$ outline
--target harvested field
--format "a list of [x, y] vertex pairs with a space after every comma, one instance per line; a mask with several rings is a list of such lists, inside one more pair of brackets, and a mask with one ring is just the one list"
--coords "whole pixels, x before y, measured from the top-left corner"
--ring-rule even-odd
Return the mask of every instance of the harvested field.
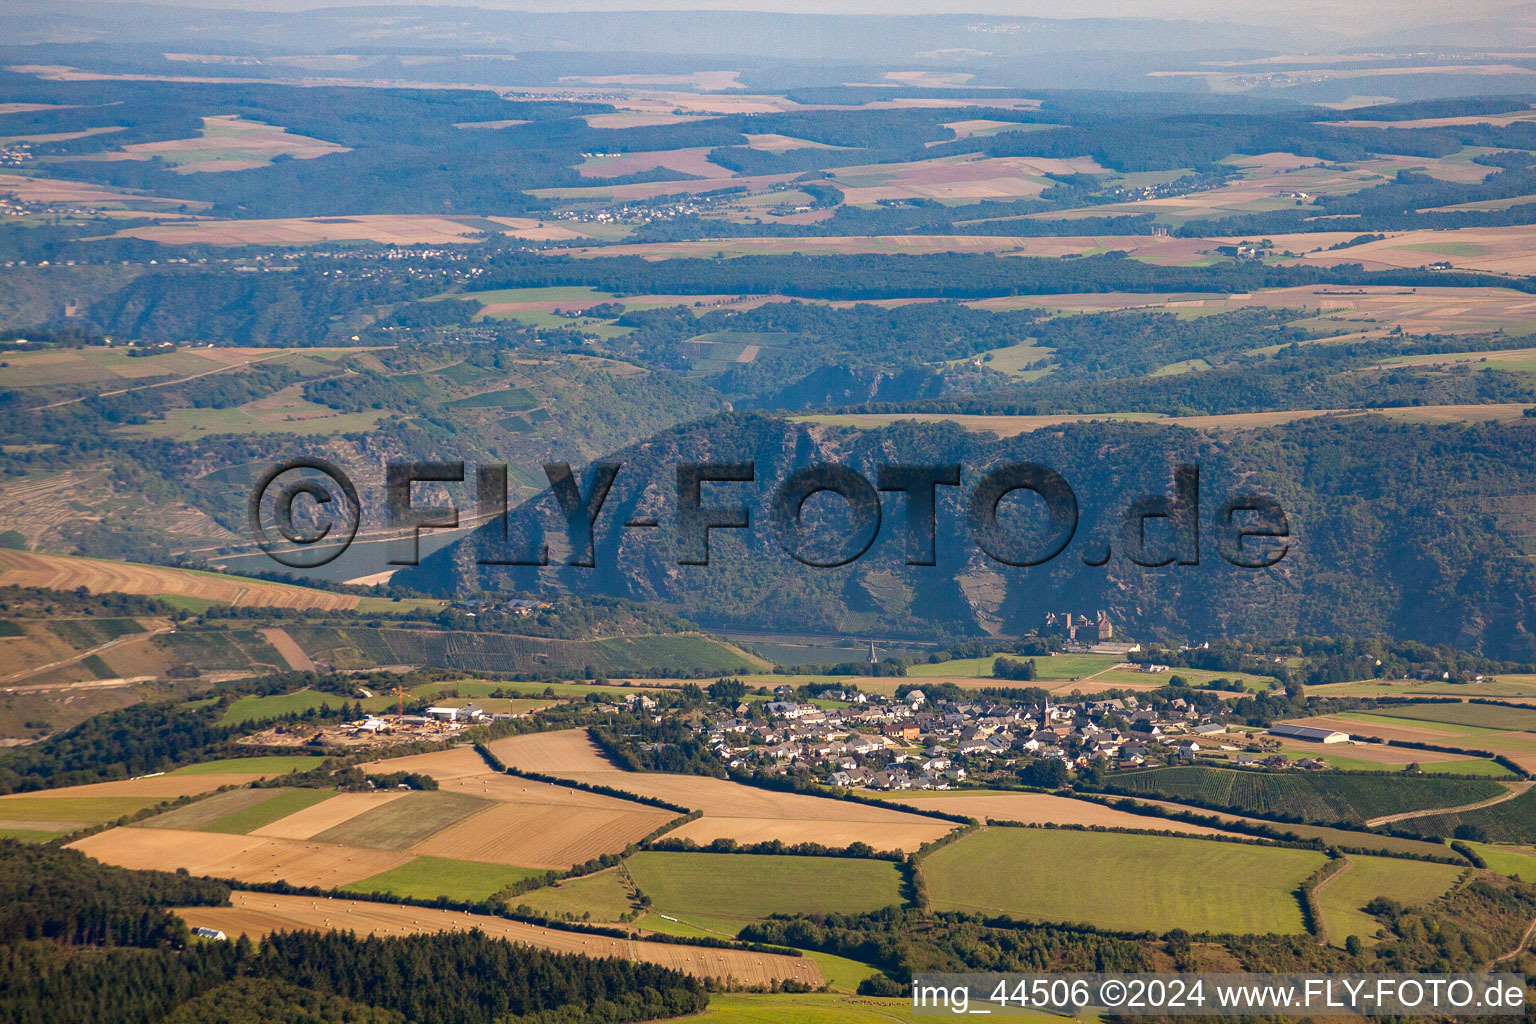
[[782, 813], [771, 817], [708, 814], [668, 833], [666, 838], [685, 839], [704, 847], [717, 839], [729, 839], [743, 845], [779, 841], [789, 844], [816, 843], [830, 847], [845, 847], [862, 841], [877, 850], [912, 851], [947, 834], [958, 826], [941, 820], [921, 818], [875, 808], [864, 809], [881, 811], [893, 817], [892, 821], [840, 820], [828, 818], [792, 817]]
[[[1341, 329], [1357, 326], [1356, 321], [1370, 321], [1386, 331], [1399, 324], [1408, 332], [1473, 332], [1505, 328], [1525, 334], [1536, 328], [1536, 299], [1527, 293], [1495, 288], [1424, 287], [1415, 289], [1374, 286], [1344, 289], [1337, 286], [1304, 286], [1225, 295], [1209, 293], [1168, 294], [1122, 293], [1067, 294], [1001, 297], [976, 300], [966, 303], [976, 308], [1001, 310], [1031, 308], [1068, 311], [1100, 311], [1114, 309], [1178, 309], [1197, 304], [1200, 311], [1214, 313], [1255, 306], [1302, 309], [1338, 322]], [[1280, 248], [1304, 253], [1342, 239], [1348, 233], [1278, 236], [1273, 239]], [[1417, 263], [1429, 262], [1432, 258], [1420, 258]]]
[[289, 132], [284, 128], [242, 118], [237, 115], [203, 116], [199, 137], [125, 145], [120, 151], [102, 154], [99, 159], [116, 160], [149, 160], [157, 157], [184, 172], [212, 172], [247, 169], [268, 165], [276, 155], [284, 155], [293, 159], [312, 159], [335, 153], [349, 152], [349, 147]]
[[587, 237], [579, 232], [525, 218], [499, 217], [444, 217], [433, 215], [401, 214], [322, 218], [293, 218], [184, 222], [123, 229], [111, 237], [132, 237], [169, 244], [262, 245], [305, 245], [334, 241], [369, 241], [399, 245], [468, 243], [479, 241], [478, 234], [488, 231], [531, 240], [567, 240]]
[[1536, 732], [1536, 711], [1528, 707], [1498, 704], [1457, 702], [1403, 705], [1396, 705], [1384, 709], [1382, 713], [1398, 720], [1411, 720], [1502, 731]]
[[777, 133], [745, 133], [749, 148], [770, 152], [783, 152], [798, 149], [812, 148], [817, 149], [840, 149], [847, 148]]
[[615, 957], [654, 963], [699, 977], [732, 978], [746, 985], [767, 985], [779, 980], [794, 979], [818, 988], [824, 978], [812, 959], [619, 939], [550, 929], [494, 917], [358, 901], [236, 892], [231, 897], [232, 906], [184, 908], [177, 911], [190, 925], [212, 927], [232, 936], [243, 934], [256, 938], [278, 930], [342, 928], [364, 935], [392, 936], [478, 929], [490, 936], [538, 948], [597, 957]]
[[1425, 743], [1443, 747], [1501, 754], [1528, 771], [1536, 771], [1536, 732], [1482, 728], [1471, 726], [1391, 717], [1390, 710], [1380, 714], [1350, 713], [1332, 716], [1321, 716], [1297, 720], [1297, 724], [1312, 725], [1390, 741]]
[[8, 801], [35, 798], [45, 793], [49, 799], [89, 798], [153, 798], [153, 802], [209, 792], [227, 786], [243, 786], [257, 780], [269, 777], [274, 773], [209, 773], [182, 775], [168, 774], [59, 788], [35, 793], [0, 796], [0, 809]]
[[1456, 269], [1476, 270], [1515, 275], [1536, 274], [1536, 233], [1525, 227], [1490, 227], [1413, 231], [1395, 234], [1388, 238], [1335, 251], [1310, 252], [1303, 258], [1308, 264], [1325, 265], [1360, 263], [1368, 269], [1414, 267], [1444, 261]]
[[553, 775], [571, 772], [618, 772], [617, 768], [605, 756], [584, 730], [574, 729], [549, 732], [532, 733], [500, 740], [489, 744], [489, 749], [502, 763], [520, 770]]
[[1478, 124], [1501, 126], [1527, 121], [1536, 121], [1536, 110], [1524, 110], [1500, 114], [1483, 114], [1393, 121], [1353, 120], [1327, 122], [1332, 126], [1386, 129], [1415, 129]]
[[340, 793], [318, 803], [290, 814], [273, 822], [251, 830], [250, 835], [295, 840], [304, 840], [341, 825], [366, 812], [399, 799], [406, 794], [402, 791], [391, 792]]
[[1105, 169], [1087, 156], [1064, 159], [1036, 157], [995, 157], [978, 159], [962, 156], [904, 163], [878, 164], [836, 168], [831, 182], [842, 190], [849, 205], [872, 205], [882, 201], [922, 198], [941, 200], [973, 200], [1036, 196], [1052, 183], [1046, 174], [1105, 173]]
[[745, 844], [779, 839], [787, 843], [814, 842], [835, 846], [863, 841], [878, 849], [910, 851], [953, 830], [957, 826], [943, 821], [844, 801], [761, 789], [725, 780], [699, 776], [623, 772], [606, 760], [581, 729], [509, 738], [492, 745], [493, 753], [508, 765], [589, 784], [602, 785], [702, 811], [704, 816], [667, 835], [704, 845], [718, 838], [729, 838]]
[[562, 870], [608, 853], [618, 853], [676, 816], [671, 812], [613, 800], [613, 807], [603, 808], [556, 803], [525, 803], [503, 802], [443, 830], [410, 848], [415, 853], [458, 859]]
[[179, 208], [198, 210], [211, 206], [208, 202], [166, 198], [112, 189], [107, 187], [77, 182], [0, 173], [0, 192], [8, 193], [25, 202], [61, 203], [121, 207], [126, 203], [172, 205]]
[[590, 158], [576, 168], [580, 177], [592, 179], [614, 178], [643, 173], [659, 167], [705, 178], [734, 177], [734, 171], [713, 163], [708, 158], [711, 147], [682, 149], [626, 153], [620, 155]]
[[1213, 828], [1122, 811], [1093, 802], [1041, 793], [963, 792], [908, 793], [894, 794], [886, 798], [920, 808], [968, 816], [989, 821], [1112, 827], [1176, 832], [1191, 835], [1233, 835]]
[[946, 252], [978, 253], [985, 252], [1034, 257], [1054, 257], [1123, 251], [1142, 261], [1162, 265], [1181, 265], [1198, 260], [1218, 243], [1203, 239], [1159, 236], [1033, 236], [942, 234], [913, 235], [835, 236], [826, 237], [709, 239], [612, 245], [571, 251], [573, 255], [593, 257], [635, 255], [651, 260], [688, 257], [711, 258], [722, 252], [727, 258], [760, 254], [803, 253], [810, 254], [924, 254]]
[[170, 595], [199, 598], [226, 604], [256, 607], [307, 608], [342, 611], [356, 607], [358, 597], [233, 576], [125, 562], [40, 554], [13, 550], [0, 550], [0, 584], [70, 590], [83, 586], [94, 593], [122, 593], [146, 595]]
[[492, 775], [491, 769], [471, 746], [465, 745], [451, 748], [446, 750], [368, 762], [359, 766], [364, 772], [375, 774], [385, 774], [399, 772], [429, 774], [440, 782], [471, 776]]
[[1336, 754], [1352, 759], [1393, 766], [1405, 766], [1410, 763], [1431, 764], [1466, 761], [1465, 755], [1367, 743], [1356, 743], [1323, 745], [1303, 740], [1278, 737], [1282, 751], [1307, 756], [1318, 756], [1324, 754]]
[[[492, 772], [472, 748], [462, 747], [447, 751], [376, 762], [364, 767], [375, 772], [414, 771], [432, 775], [440, 781], [440, 793], [496, 803], [420, 841], [409, 849], [416, 853], [456, 859], [533, 867], [563, 869], [607, 853], [617, 853], [677, 816], [673, 812], [607, 796]], [[532, 757], [548, 757], [541, 747], [576, 747], [572, 738], [591, 744], [583, 730], [538, 734], [497, 741], [500, 745], [523, 740], [522, 749]], [[543, 737], [561, 737], [552, 744], [537, 743]], [[598, 761], [607, 771], [613, 768], [607, 761]]]
[[653, 113], [621, 111], [613, 113], [585, 115], [583, 118], [590, 127], [605, 129], [620, 129], [661, 125], [669, 125], [692, 121], [701, 120], [701, 116], [691, 116], [657, 112]]
[[91, 835], [70, 846], [103, 862], [133, 869], [188, 870], [191, 874], [258, 882], [286, 881], [298, 886], [334, 887], [381, 873], [412, 860], [410, 854], [265, 837], [166, 829], [118, 828]]
[[[710, 294], [706, 295], [647, 295], [627, 296], [622, 300], [627, 309], [639, 310], [682, 306], [702, 312], [720, 308], [736, 310], [754, 309], [768, 302], [791, 300], [775, 296], [753, 296]], [[482, 317], [511, 317], [516, 318], [517, 314], [551, 313], [578, 308], [605, 300], [608, 296], [595, 294], [590, 300], [540, 299], [487, 303], [478, 315]]]
[[[1347, 194], [1381, 182], [1381, 176], [1394, 174], [1396, 170], [1375, 166], [1370, 162], [1344, 169], [1311, 161], [1287, 173], [1281, 163], [1290, 154], [1269, 154], [1267, 159], [1245, 165], [1246, 175], [1213, 189], [1203, 191], [1082, 208], [1060, 214], [1054, 212], [1027, 215], [1036, 219], [1074, 219], [1078, 217], [1125, 214], [1154, 214], [1161, 222], [1177, 223], [1196, 218], [1208, 218], [1284, 210], [1318, 210], [1305, 199], [1299, 207], [1293, 193], [1302, 192], [1309, 196]], [[1148, 183], [1134, 174], [1126, 176], [1126, 185]], [[1413, 164], [1426, 169], [1436, 162], [1420, 159]], [[1301, 248], [1309, 249], [1324, 243], [1312, 242]]]
[[532, 189], [527, 192], [537, 197], [571, 200], [625, 200], [648, 199], [666, 195], [694, 194], [728, 188], [741, 187], [750, 192], [765, 189], [772, 185], [788, 182], [797, 176], [792, 173], [766, 175], [700, 178], [687, 180], [619, 185], [604, 185]]

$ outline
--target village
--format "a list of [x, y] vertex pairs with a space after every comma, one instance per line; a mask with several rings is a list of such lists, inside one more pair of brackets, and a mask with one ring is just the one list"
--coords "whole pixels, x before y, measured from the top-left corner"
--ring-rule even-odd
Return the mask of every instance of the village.
[[[1280, 737], [1326, 744], [1349, 741], [1345, 733], [1277, 725], [1267, 735], [1223, 720], [1180, 696], [1161, 702], [1133, 695], [1062, 702], [1015, 703], [993, 700], [930, 700], [922, 689], [911, 689], [896, 698], [832, 689], [818, 691], [823, 702], [848, 702], [845, 708], [794, 701], [792, 687], [780, 686], [771, 701], [737, 705], [735, 717], [689, 721], [689, 725], [729, 769], [784, 774], [803, 769], [830, 785], [873, 790], [941, 790], [1034, 766], [1037, 777], [1064, 779], [1069, 772], [1127, 770], [1162, 764], [1188, 763], [1215, 755], [1233, 764], [1281, 769], [1324, 770], [1331, 766], [1319, 758], [1279, 753]], [[654, 701], [635, 695], [643, 711]]]

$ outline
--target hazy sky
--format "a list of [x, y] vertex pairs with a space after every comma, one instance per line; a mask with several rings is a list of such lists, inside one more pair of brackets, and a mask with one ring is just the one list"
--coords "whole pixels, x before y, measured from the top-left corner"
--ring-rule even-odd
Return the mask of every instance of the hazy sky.
[[[1536, 0], [1308, 0], [88, 0], [96, 5], [143, 3], [210, 9], [254, 11], [295, 11], [322, 8], [372, 8], [384, 11], [393, 6], [473, 7], [493, 10], [572, 14], [583, 11], [709, 10], [768, 11], [802, 14], [966, 14], [1060, 18], [1123, 18], [1182, 19], [1243, 25], [1265, 31], [1271, 28], [1285, 29], [1289, 38], [1316, 28], [1319, 38], [1354, 37], [1361, 46], [1385, 32], [1392, 34], [1460, 22], [1515, 26], [1536, 24]], [[56, 0], [3, 0], [19, 9], [42, 6], [46, 10]]]
[[[1306, 18], [1380, 26], [1409, 19], [1477, 14], [1517, 6], [1509, 0], [1463, 0], [1451, 5], [1442, 0], [644, 0], [434, 0], [442, 6], [469, 6], [490, 9], [569, 13], [574, 11], [709, 10], [775, 11], [814, 14], [939, 14], [970, 13], [1062, 18], [1170, 18], [1246, 22], [1271, 22], [1284, 19]], [[422, 5], [425, 0], [172, 0], [185, 6], [257, 10], [360, 6]]]

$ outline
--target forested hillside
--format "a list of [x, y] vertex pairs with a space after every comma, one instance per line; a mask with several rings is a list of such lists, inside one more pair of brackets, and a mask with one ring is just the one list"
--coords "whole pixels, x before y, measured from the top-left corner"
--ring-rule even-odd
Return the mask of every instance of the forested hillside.
[[[595, 570], [560, 565], [571, 545], [549, 498], [513, 511], [514, 539], [549, 522], [550, 566], [541, 570], [475, 565], [477, 538], [462, 541], [396, 577], [409, 585], [445, 593], [464, 586], [554, 586], [673, 603], [704, 625], [727, 626], [768, 619], [784, 628], [858, 631], [884, 628], [910, 635], [993, 632], [1016, 635], [1038, 627], [1057, 608], [1106, 608], [1133, 633], [1203, 637], [1211, 635], [1384, 635], [1447, 643], [1501, 657], [1529, 659], [1536, 613], [1520, 523], [1498, 515], [1498, 497], [1536, 490], [1531, 425], [1423, 425], [1370, 417], [1309, 421], [1263, 430], [1212, 434], [1180, 428], [1105, 422], [1070, 424], [1004, 439], [946, 424], [907, 422], [869, 431], [737, 414], [671, 430], [610, 457], [624, 464], [598, 522]], [[772, 491], [797, 468], [816, 462], [845, 463], [873, 479], [879, 464], [960, 464], [965, 486], [938, 488], [937, 566], [908, 566], [899, 496], [888, 499], [879, 539], [861, 559], [839, 568], [809, 568], [785, 555], [767, 521]], [[1006, 461], [1038, 462], [1062, 474], [1075, 490], [1080, 520], [1072, 545], [1046, 565], [1014, 569], [987, 558], [966, 534], [964, 497], [985, 470]], [[1200, 564], [1148, 568], [1127, 562], [1119, 517], [1139, 497], [1172, 494], [1175, 464], [1200, 466]], [[752, 530], [712, 530], [708, 566], [680, 566], [672, 541], [677, 463], [754, 461], [756, 482], [707, 485], [705, 505], [742, 503], [752, 508]], [[1290, 531], [1288, 553], [1270, 569], [1237, 568], [1219, 556], [1221, 503], [1249, 490], [1271, 495], [1284, 508]], [[1168, 536], [1154, 524], [1143, 561], [1172, 557]], [[1021, 503], [1018, 529], [1039, 540], [1045, 533]], [[623, 523], [649, 515], [662, 521], [660, 531], [625, 530]], [[1116, 552], [1106, 566], [1091, 566], [1107, 543]]]

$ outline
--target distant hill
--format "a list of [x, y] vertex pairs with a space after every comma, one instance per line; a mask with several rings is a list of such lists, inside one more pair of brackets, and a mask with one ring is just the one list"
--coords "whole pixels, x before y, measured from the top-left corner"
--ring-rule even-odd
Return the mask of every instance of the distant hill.
[[[1535, 424], [1430, 426], [1371, 417], [1317, 419], [1264, 429], [1206, 432], [1174, 427], [1106, 422], [1067, 424], [1001, 440], [947, 423], [903, 423], [871, 432], [746, 414], [731, 414], [669, 431], [611, 456], [624, 464], [597, 524], [595, 569], [560, 565], [572, 547], [562, 528], [548, 535], [552, 565], [545, 568], [475, 566], [474, 535], [399, 573], [394, 582], [438, 593], [479, 587], [556, 588], [667, 602], [706, 627], [745, 626], [908, 635], [1019, 634], [1041, 626], [1047, 611], [1103, 608], [1132, 635], [1376, 635], [1449, 643], [1501, 658], [1532, 658], [1536, 581], [1524, 556], [1523, 519], [1514, 513], [1536, 489]], [[768, 526], [769, 495], [795, 469], [816, 462], [847, 463], [865, 472], [882, 463], [961, 463], [966, 487], [939, 489], [936, 567], [906, 566], [900, 496], [888, 496], [879, 537], [863, 558], [840, 568], [807, 568], [785, 555]], [[1035, 461], [1054, 468], [1073, 485], [1081, 511], [1076, 538], [1062, 555], [1044, 566], [1012, 569], [982, 555], [965, 531], [962, 497], [985, 468], [1002, 461]], [[1086, 566], [1106, 541], [1120, 551], [1119, 512], [1138, 496], [1170, 493], [1175, 463], [1201, 466], [1201, 564], [1143, 568], [1117, 554], [1103, 567]], [[754, 460], [755, 484], [705, 484], [704, 505], [749, 504], [753, 529], [713, 531], [709, 566], [678, 566], [671, 539], [677, 462]], [[1216, 516], [1222, 500], [1243, 489], [1278, 498], [1289, 518], [1291, 551], [1276, 566], [1259, 570], [1234, 568], [1217, 555]], [[512, 512], [512, 538], [533, 536], [553, 502], [548, 494]], [[661, 521], [656, 529], [627, 529], [621, 524], [650, 516]]]

